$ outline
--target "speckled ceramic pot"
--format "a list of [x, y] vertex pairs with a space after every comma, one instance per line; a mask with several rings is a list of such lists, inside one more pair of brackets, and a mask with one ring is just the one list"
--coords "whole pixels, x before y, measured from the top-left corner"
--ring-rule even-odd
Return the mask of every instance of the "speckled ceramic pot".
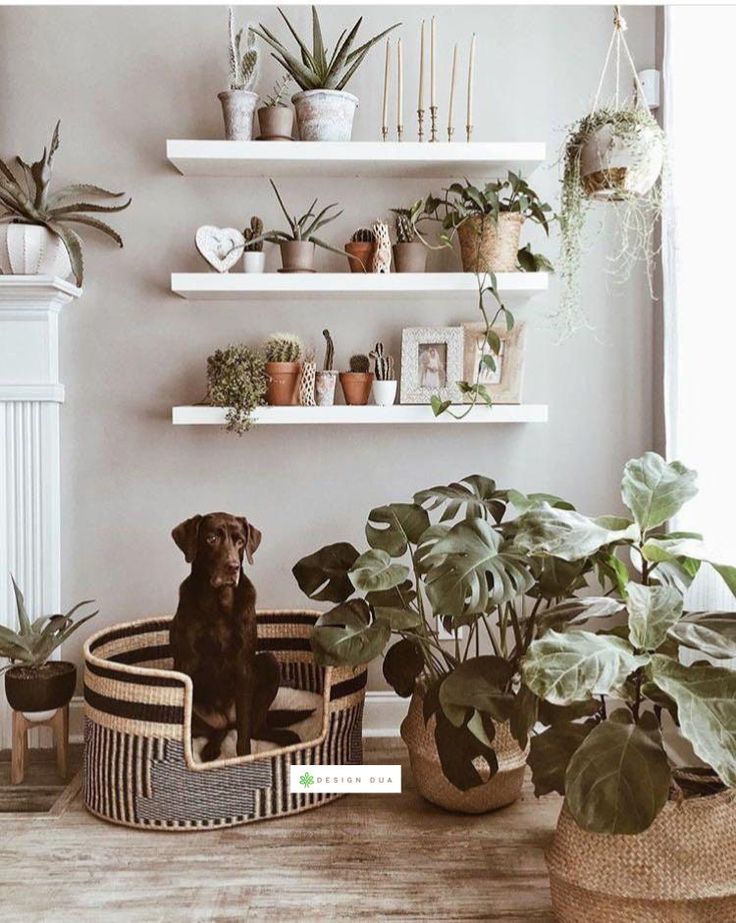
[[258, 94], [245, 90], [228, 90], [218, 94], [223, 110], [226, 140], [246, 141], [252, 139], [253, 120], [255, 109], [259, 99]]
[[295, 108], [299, 138], [303, 141], [325, 141], [346, 142], [351, 140], [352, 128], [355, 112], [358, 105], [358, 98], [351, 94], [343, 91], [316, 89], [298, 93], [291, 98]]

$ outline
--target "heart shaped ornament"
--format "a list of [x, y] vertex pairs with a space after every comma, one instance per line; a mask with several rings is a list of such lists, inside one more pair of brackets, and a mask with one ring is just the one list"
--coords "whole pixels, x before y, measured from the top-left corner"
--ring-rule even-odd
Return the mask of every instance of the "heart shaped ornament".
[[195, 243], [202, 257], [217, 271], [221, 273], [228, 272], [235, 264], [242, 254], [245, 241], [243, 233], [235, 228], [221, 228], [214, 226], [202, 226], [196, 231]]

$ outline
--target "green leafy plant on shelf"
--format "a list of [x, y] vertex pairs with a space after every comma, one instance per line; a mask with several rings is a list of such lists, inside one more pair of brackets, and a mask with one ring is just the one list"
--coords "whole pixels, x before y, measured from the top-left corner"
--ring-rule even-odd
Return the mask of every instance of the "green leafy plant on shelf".
[[255, 408], [265, 403], [266, 389], [265, 357], [262, 351], [243, 344], [231, 344], [225, 348], [216, 350], [207, 360], [207, 382], [208, 388], [206, 402], [211, 406], [227, 407], [226, 422], [227, 430], [241, 435], [252, 428], [254, 424], [252, 413]]
[[469, 219], [477, 217], [486, 218], [497, 224], [500, 215], [504, 213], [518, 214], [523, 218], [539, 224], [548, 235], [550, 221], [552, 217], [552, 207], [543, 201], [526, 180], [512, 171], [508, 171], [507, 179], [491, 181], [481, 188], [475, 186], [466, 179], [463, 183], [457, 182], [450, 185], [445, 191], [442, 226], [447, 239], [451, 240], [452, 233]]
[[[531, 643], [521, 665], [522, 682], [539, 700], [539, 717], [549, 728], [531, 739], [530, 763], [537, 795], [555, 791], [565, 795], [570, 813], [581, 828], [597, 833], [636, 834], [648, 828], [669, 798], [710, 793], [724, 786], [736, 786], [736, 674], [727, 662], [736, 658], [736, 612], [684, 612], [682, 596], [703, 564], [714, 568], [732, 592], [736, 591], [736, 567], [714, 562], [696, 532], [666, 532], [665, 525], [696, 492], [695, 472], [650, 452], [626, 464], [620, 490], [631, 515], [593, 518], [545, 504], [521, 516], [515, 524], [515, 544], [526, 554], [544, 561], [551, 554], [570, 566], [598, 555], [614, 586], [607, 603], [626, 616], [625, 624], [597, 628], [596, 616], [611, 614], [609, 607], [598, 610], [583, 600], [565, 600], [545, 613], [542, 635]], [[665, 745], [665, 734], [686, 739], [707, 768], [688, 769], [675, 758], [676, 747]], [[634, 579], [625, 560], [633, 561]]]

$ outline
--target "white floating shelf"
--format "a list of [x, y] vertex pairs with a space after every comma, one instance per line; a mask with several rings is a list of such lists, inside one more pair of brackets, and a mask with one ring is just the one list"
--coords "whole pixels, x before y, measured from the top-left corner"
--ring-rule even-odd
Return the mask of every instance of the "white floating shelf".
[[[173, 292], [188, 300], [230, 300], [282, 298], [286, 296], [294, 299], [325, 298], [366, 298], [384, 295], [408, 297], [436, 298], [464, 294], [477, 298], [478, 284], [476, 275], [472, 273], [392, 273], [385, 275], [369, 273], [268, 273], [254, 274], [238, 272], [224, 273], [207, 272], [203, 273], [172, 273], [171, 288]], [[500, 296], [522, 298], [546, 291], [548, 286], [548, 273], [497, 273], [497, 284]]]
[[546, 159], [546, 147], [544, 142], [460, 142], [454, 143], [380, 142], [276, 142], [167, 139], [167, 157], [180, 173], [188, 175], [236, 177], [278, 177], [291, 176], [441, 178], [447, 179], [464, 177], [491, 178], [505, 173], [508, 169], [521, 170], [526, 175]]
[[[471, 424], [546, 423], [548, 419], [548, 406], [539, 404], [499, 405], [491, 406], [476, 406], [461, 420], [456, 420], [447, 413], [435, 418], [430, 405], [397, 405], [385, 407], [373, 405], [361, 406], [303, 407], [299, 406], [277, 407], [261, 407], [254, 411], [253, 418], [258, 424], [291, 425], [328, 424], [445, 424], [464, 423]], [[172, 407], [172, 421], [174, 425], [225, 425], [227, 408], [193, 405]], [[453, 409], [457, 414], [468, 408], [463, 405], [455, 405]]]

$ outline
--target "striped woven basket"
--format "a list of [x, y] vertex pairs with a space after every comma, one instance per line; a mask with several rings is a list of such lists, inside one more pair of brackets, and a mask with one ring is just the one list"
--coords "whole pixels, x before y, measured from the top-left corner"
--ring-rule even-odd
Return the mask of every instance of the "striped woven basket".
[[362, 763], [362, 717], [367, 677], [366, 668], [322, 668], [316, 664], [308, 640], [319, 613], [301, 610], [258, 613], [259, 650], [272, 652], [280, 665], [282, 684], [324, 696], [322, 731], [318, 739], [249, 756], [198, 763], [193, 758], [191, 739], [192, 683], [187, 675], [173, 671], [169, 640], [170, 617], [149, 619], [103, 629], [85, 643], [85, 720], [84, 803], [93, 814], [117, 824], [148, 829], [184, 830], [221, 828], [305, 811], [340, 797], [336, 794], [289, 793], [289, 769], [291, 765]]

